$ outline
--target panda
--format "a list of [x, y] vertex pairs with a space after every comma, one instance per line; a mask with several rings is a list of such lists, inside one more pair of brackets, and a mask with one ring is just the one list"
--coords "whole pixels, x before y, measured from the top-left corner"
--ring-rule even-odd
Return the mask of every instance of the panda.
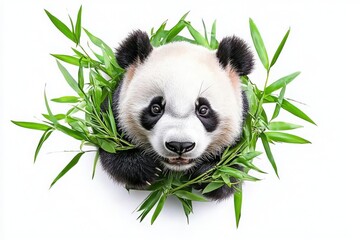
[[[222, 153], [226, 147], [231, 146], [239, 142], [242, 131], [242, 127], [248, 111], [248, 102], [239, 80], [239, 76], [247, 75], [252, 71], [254, 63], [253, 55], [246, 43], [236, 36], [226, 37], [219, 43], [218, 51], [210, 50], [204, 47], [186, 42], [173, 42], [156, 48], [152, 47], [148, 36], [145, 32], [138, 30], [132, 32], [120, 45], [116, 50], [116, 59], [120, 67], [124, 68], [126, 72], [113, 94], [112, 106], [118, 130], [126, 139], [136, 146], [134, 149], [110, 153], [100, 149], [100, 161], [103, 167], [115, 181], [122, 183], [129, 189], [145, 189], [156, 181], [161, 171], [176, 171], [193, 178], [197, 177], [211, 168], [219, 161]], [[209, 200], [222, 200], [233, 194], [233, 189], [226, 185], [205, 195]], [[205, 186], [194, 186], [200, 189], [205, 188]]]

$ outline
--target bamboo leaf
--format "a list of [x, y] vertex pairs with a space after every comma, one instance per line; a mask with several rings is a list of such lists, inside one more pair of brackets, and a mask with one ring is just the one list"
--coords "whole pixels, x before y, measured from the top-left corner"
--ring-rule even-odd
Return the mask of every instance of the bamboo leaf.
[[299, 144], [304, 144], [311, 143], [311, 142], [305, 139], [295, 135], [281, 132], [265, 132], [265, 134], [267, 137], [269, 139], [276, 142], [292, 143]]
[[260, 136], [261, 139], [266, 153], [267, 157], [271, 164], [275, 172], [279, 179], [279, 177], [277, 167], [273, 156], [268, 142], [267, 136], [263, 133], [261, 133]]
[[287, 85], [295, 79], [301, 72], [295, 72], [291, 74], [281, 78], [276, 81], [267, 87], [266, 86], [265, 93], [266, 94], [268, 95], [277, 90], [284, 87], [286, 85]]
[[276, 131], [290, 130], [299, 128], [303, 127], [303, 126], [290, 123], [284, 122], [271, 122], [268, 126], [269, 130]]
[[64, 66], [58, 61], [56, 61], [58, 65], [58, 67], [63, 75], [65, 79], [71, 88], [76, 92], [77, 92], [80, 97], [84, 98], [84, 94], [79, 87], [77, 82], [75, 80], [70, 74]]
[[178, 196], [180, 198], [186, 199], [194, 201], [207, 201], [203, 196], [190, 192], [183, 190], [179, 190], [175, 192], [174, 191], [174, 195]]
[[168, 31], [168, 34], [163, 38], [162, 43], [167, 43], [171, 42], [174, 38], [175, 37], [184, 29], [186, 25], [183, 20], [185, 20], [185, 19], [189, 13], [188, 11], [187, 13], [185, 13], [176, 25]]
[[16, 125], [21, 127], [36, 130], [46, 131], [53, 127], [48, 125], [40, 123], [30, 122], [14, 121], [12, 120], [11, 122]]
[[84, 153], [85, 152], [81, 152], [77, 154], [65, 167], [58, 175], [53, 181], [50, 186], [50, 188], [62, 177], [72, 168], [76, 165], [81, 157]]
[[82, 10], [82, 6], [80, 6], [77, 16], [77, 19], [75, 29], [75, 34], [77, 41], [77, 46], [80, 42], [81, 32], [81, 20]]
[[202, 18], [202, 22], [204, 30], [204, 35], [205, 39], [209, 45], [209, 43], [207, 33], [207, 31], [205, 23], [203, 19]]
[[285, 110], [300, 118], [313, 124], [316, 125], [316, 123], [308, 116], [298, 108], [292, 104], [288, 101], [284, 99], [281, 107]]
[[74, 35], [70, 29], [62, 22], [57, 18], [51, 14], [51, 13], [46, 10], [45, 11], [47, 15], [51, 21], [55, 26], [59, 30], [68, 38], [75, 43], [76, 43], [76, 39]]
[[192, 201], [190, 200], [185, 199], [181, 198], [178, 198], [178, 199], [181, 203], [183, 207], [184, 212], [187, 219], [187, 223], [189, 224], [189, 214], [192, 213]]
[[138, 211], [142, 211], [138, 219], [140, 218], [140, 222], [144, 219], [151, 210], [159, 200], [161, 196], [162, 195], [160, 191], [153, 191], [145, 200], [140, 207]]
[[231, 176], [237, 178], [235, 179], [250, 181], [258, 181], [259, 179], [247, 174], [248, 173], [246, 173], [234, 168], [225, 166], [223, 166], [219, 168], [220, 171], [226, 173]]
[[81, 64], [80, 59], [76, 57], [67, 55], [59, 54], [49, 54], [52, 56], [62, 61], [76, 66], [80, 66]]
[[63, 97], [51, 99], [51, 101], [59, 103], [75, 103], [79, 102], [80, 99], [78, 97], [72, 96], [63, 96]]
[[275, 119], [278, 115], [279, 115], [282, 104], [284, 97], [286, 89], [286, 84], [282, 89], [278, 98], [278, 102], [276, 104], [275, 109], [273, 113], [272, 119], [271, 120]]
[[83, 91], [84, 85], [84, 78], [83, 67], [79, 67], [78, 74], [78, 85], [79, 89]]
[[223, 185], [224, 187], [224, 183], [220, 182], [211, 182], [203, 189], [202, 194], [204, 194], [210, 192], [222, 187]]
[[286, 42], [290, 32], [290, 27], [289, 29], [286, 33], [277, 49], [272, 59], [270, 66], [270, 68], [275, 64], [284, 46]]
[[269, 65], [268, 54], [261, 36], [259, 31], [257, 27], [251, 18], [250, 17], [249, 22], [251, 35], [255, 48], [260, 59], [262, 63], [266, 70], [268, 70], [270, 69]]
[[238, 229], [240, 219], [241, 217], [242, 200], [242, 191], [236, 191], [234, 194], [234, 208], [235, 212], [236, 226]]
[[159, 201], [155, 210], [151, 219], [151, 225], [153, 224], [160, 213], [163, 207], [167, 197], [166, 194], [163, 194]]
[[196, 43], [200, 45], [208, 48], [210, 47], [208, 43], [204, 37], [195, 29], [192, 26], [189, 22], [183, 21], [187, 28], [189, 32], [192, 36], [196, 42]]
[[211, 33], [210, 44], [210, 48], [213, 49], [217, 49], [219, 44], [216, 38], [216, 19], [213, 23]]
[[96, 153], [94, 160], [93, 167], [92, 175], [92, 179], [94, 179], [96, 169], [99, 158], [99, 149]]
[[48, 128], [50, 129], [46, 130], [40, 139], [40, 140], [37, 146], [34, 157], [34, 163], [35, 163], [39, 152], [44, 142], [46, 141], [53, 131], [53, 129], [52, 128]]

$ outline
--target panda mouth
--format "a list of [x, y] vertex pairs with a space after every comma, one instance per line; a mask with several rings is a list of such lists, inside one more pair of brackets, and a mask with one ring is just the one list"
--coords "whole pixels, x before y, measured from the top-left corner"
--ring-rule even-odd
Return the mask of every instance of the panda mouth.
[[190, 163], [191, 163], [191, 159], [181, 158], [182, 157], [178, 157], [176, 158], [167, 158], [166, 160], [168, 164], [177, 165], [186, 165]]

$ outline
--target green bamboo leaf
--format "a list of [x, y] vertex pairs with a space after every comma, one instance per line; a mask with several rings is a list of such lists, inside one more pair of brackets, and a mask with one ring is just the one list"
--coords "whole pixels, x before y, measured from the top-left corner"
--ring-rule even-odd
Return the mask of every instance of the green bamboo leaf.
[[[57, 114], [55, 115], [54, 116], [54, 117], [57, 121], [65, 119], [66, 115], [64, 114]], [[47, 114], [42, 114], [44, 118], [45, 118], [50, 121], [51, 121], [51, 119], [49, 115]]]
[[192, 36], [198, 45], [204, 46], [205, 47], [210, 48], [209, 44], [208, 43], [204, 37], [195, 29], [192, 26], [189, 22], [185, 21], [183, 21], [187, 28], [189, 32]]
[[230, 176], [237, 178], [235, 179], [250, 181], [257, 181], [261, 179], [259, 179], [254, 177], [246, 173], [234, 168], [225, 166], [223, 166], [219, 168], [220, 171], [226, 173]]
[[275, 64], [284, 46], [286, 42], [290, 32], [290, 27], [289, 29], [286, 33], [277, 49], [272, 59], [270, 66], [270, 68]]
[[156, 32], [156, 33], [151, 36], [150, 40], [152, 45], [156, 47], [160, 46], [162, 43], [161, 41], [168, 33], [164, 31], [165, 27], [167, 23], [167, 19], [165, 22], [163, 22]]
[[84, 78], [83, 67], [79, 67], [78, 72], [78, 85], [79, 89], [83, 91], [84, 85]]
[[188, 42], [192, 44], [196, 44], [196, 42], [194, 40], [178, 35], [176, 36], [172, 39], [172, 42], [181, 41], [183, 41]]
[[244, 159], [246, 161], [252, 160], [254, 158], [262, 154], [262, 152], [256, 151], [250, 151], [252, 152], [248, 152], [244, 154], [242, 154], [241, 153], [240, 158]]
[[52, 128], [51, 126], [44, 124], [41, 123], [29, 122], [15, 121], [11, 120], [12, 123], [18, 126], [25, 128], [37, 130], [46, 131]]
[[221, 177], [225, 184], [229, 187], [231, 187], [231, 183], [230, 178], [227, 174], [223, 173], [222, 175], [221, 173]]
[[160, 191], [153, 191], [145, 200], [141, 205], [138, 211], [142, 211], [138, 218], [139, 219], [140, 217], [140, 222], [144, 219], [151, 210], [159, 200], [162, 194]]
[[276, 142], [292, 143], [299, 144], [304, 144], [311, 143], [311, 142], [305, 139], [295, 135], [281, 132], [265, 132], [265, 134], [267, 137], [269, 139]]
[[284, 122], [271, 122], [268, 126], [269, 130], [276, 131], [291, 130], [293, 129], [302, 128], [303, 126], [290, 123]]
[[76, 39], [74, 35], [70, 29], [62, 22], [57, 18], [51, 14], [51, 13], [46, 10], [44, 10], [51, 21], [55, 26], [59, 30], [68, 38], [75, 43], [76, 43]]
[[67, 55], [59, 54], [49, 54], [52, 56], [62, 61], [76, 66], [80, 66], [81, 64], [80, 59], [76, 57]]
[[75, 103], [79, 102], [80, 99], [78, 97], [72, 96], [63, 96], [63, 97], [51, 99], [51, 101], [59, 103]]
[[210, 48], [213, 49], [217, 49], [219, 44], [216, 38], [216, 19], [213, 23], [211, 33], [210, 44]]
[[187, 191], [183, 190], [179, 190], [175, 192], [174, 191], [174, 196], [175, 195], [180, 198], [186, 199], [194, 201], [207, 201], [203, 196]]
[[235, 212], [236, 226], [238, 229], [240, 219], [241, 217], [242, 200], [242, 191], [236, 191], [234, 194], [234, 208]]
[[96, 169], [99, 158], [99, 150], [98, 150], [95, 155], [93, 166], [92, 177], [93, 180], [94, 178]]
[[188, 11], [187, 13], [185, 13], [176, 25], [168, 31], [168, 34], [163, 38], [162, 43], [168, 43], [173, 41], [174, 37], [175, 37], [184, 29], [186, 25], [183, 20], [185, 20], [185, 19], [189, 13]]
[[267, 136], [263, 133], [261, 133], [260, 136], [261, 139], [266, 153], [267, 157], [271, 164], [278, 178], [279, 178], [278, 172], [274, 157], [273, 157], [269, 144]]
[[269, 64], [268, 55], [263, 41], [259, 31], [257, 27], [251, 18], [250, 17], [249, 22], [251, 35], [255, 48], [260, 59], [262, 63], [266, 70], [268, 70], [270, 69]]
[[108, 106], [108, 116], [109, 118], [112, 131], [114, 134], [115, 136], [117, 133], [117, 127], [113, 113], [112, 108], [111, 100], [109, 100], [113, 98], [109, 97]]
[[65, 167], [58, 175], [53, 181], [50, 186], [50, 188], [62, 177], [72, 168], [76, 165], [81, 157], [84, 153], [85, 152], [81, 152], [77, 154]]
[[267, 87], [266, 86], [265, 93], [267, 95], [268, 95], [277, 90], [284, 87], [286, 85], [287, 85], [295, 79], [300, 73], [301, 72], [295, 72], [291, 74], [281, 78], [276, 81]]
[[208, 37], [207, 34], [208, 36], [206, 26], [204, 21], [202, 18], [202, 22], [204, 30], [204, 35], [205, 39], [209, 45]]
[[225, 183], [219, 182], [211, 182], [203, 189], [202, 194], [203, 194], [213, 191], [225, 185], [223, 184]]
[[58, 61], [56, 61], [58, 65], [58, 67], [63, 75], [65, 79], [71, 88], [76, 92], [77, 92], [80, 97], [84, 98], [84, 94], [79, 87], [77, 82], [75, 80], [70, 74], [64, 66]]
[[64, 126], [58, 123], [57, 123], [54, 125], [56, 129], [66, 134], [67, 135], [72, 137], [78, 140], [87, 140], [86, 136], [83, 135], [83, 134], [79, 132]]
[[100, 148], [101, 148], [107, 152], [112, 153], [116, 153], [116, 146], [114, 142], [111, 142], [107, 140], [102, 139], [98, 139], [98, 144], [99, 142]]
[[80, 42], [81, 32], [81, 20], [82, 10], [82, 6], [80, 6], [77, 16], [77, 19], [75, 29], [75, 34], [77, 41], [77, 46]]
[[39, 152], [43, 144], [48, 138], [50, 136], [54, 129], [50, 128], [47, 130], [46, 130], [40, 139], [40, 140], [37, 146], [34, 156], [34, 163], [35, 163]]
[[[302, 119], [315, 125], [317, 124], [307, 115], [301, 110], [285, 99], [284, 99], [281, 107], [285, 110], [294, 115]], [[265, 100], [264, 103], [273, 103], [278, 101], [278, 98], [274, 96], [270, 95], [272, 96], [266, 96], [264, 100]]]
[[278, 98], [278, 102], [276, 104], [275, 109], [273, 113], [272, 119], [271, 120], [275, 119], [278, 115], [279, 115], [282, 104], [284, 97], [286, 89], [286, 84], [282, 89]]
[[163, 207], [167, 197], [166, 194], [163, 194], [159, 201], [155, 210], [151, 219], [151, 225], [153, 224], [160, 213]]
[[85, 33], [86, 33], [93, 44], [100, 48], [103, 52], [104, 61], [105, 61], [105, 57], [107, 57], [112, 65], [113, 66], [118, 69], [121, 69], [117, 63], [114, 53], [112, 50], [104, 41], [90, 33], [89, 31], [84, 28]]
[[183, 207], [184, 212], [187, 219], [187, 223], [189, 224], [189, 218], [190, 212], [191, 214], [193, 210], [192, 209], [192, 201], [190, 200], [185, 199], [177, 197], [177, 198], [181, 203]]

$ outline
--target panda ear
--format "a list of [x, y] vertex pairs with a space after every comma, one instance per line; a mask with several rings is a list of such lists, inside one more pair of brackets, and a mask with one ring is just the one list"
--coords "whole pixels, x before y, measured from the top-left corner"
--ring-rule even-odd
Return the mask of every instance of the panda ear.
[[148, 56], [151, 52], [153, 48], [150, 43], [149, 37], [144, 31], [136, 30], [131, 33], [120, 45], [116, 50], [116, 59], [119, 66], [125, 69], [131, 65], [138, 62], [142, 63]]
[[230, 65], [231, 69], [235, 70], [238, 75], [241, 76], [250, 74], [253, 68], [254, 62], [253, 55], [248, 45], [241, 39], [235, 36], [230, 37], [225, 37], [220, 43], [216, 55], [221, 65], [225, 69]]

